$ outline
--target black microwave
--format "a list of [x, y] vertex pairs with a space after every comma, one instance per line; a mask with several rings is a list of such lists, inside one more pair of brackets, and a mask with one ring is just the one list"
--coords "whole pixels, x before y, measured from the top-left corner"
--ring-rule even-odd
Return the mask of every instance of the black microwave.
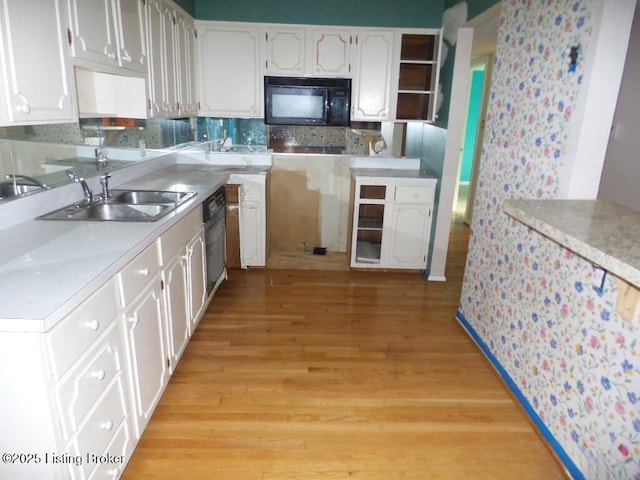
[[282, 125], [337, 126], [348, 126], [350, 122], [351, 94], [351, 79], [341, 78], [275, 77], [271, 76], [264, 76], [265, 124]]

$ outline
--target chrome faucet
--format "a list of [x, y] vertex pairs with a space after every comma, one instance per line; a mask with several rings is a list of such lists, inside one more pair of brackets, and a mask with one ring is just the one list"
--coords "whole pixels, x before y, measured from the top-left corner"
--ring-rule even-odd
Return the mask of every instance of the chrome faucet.
[[80, 183], [84, 193], [85, 203], [93, 203], [94, 199], [92, 190], [88, 186], [86, 182], [83, 178], [79, 177], [71, 170], [67, 170], [66, 173], [70, 180], [76, 183]]
[[109, 198], [110, 194], [109, 191], [108, 180], [111, 176], [111, 174], [107, 172], [100, 176], [100, 183], [102, 186], [103, 195], [102, 196], [102, 200], [105, 201]]
[[101, 148], [96, 148], [95, 150], [96, 164], [98, 170], [108, 167], [109, 159], [108, 161], [107, 155], [105, 150]]
[[35, 186], [41, 187], [41, 188], [45, 189], [49, 188], [47, 186], [37, 179], [26, 175], [18, 174], [7, 173], [5, 176], [6, 179], [13, 179], [17, 184], [21, 185], [25, 185], [25, 183], [17, 181], [20, 179], [29, 182]]

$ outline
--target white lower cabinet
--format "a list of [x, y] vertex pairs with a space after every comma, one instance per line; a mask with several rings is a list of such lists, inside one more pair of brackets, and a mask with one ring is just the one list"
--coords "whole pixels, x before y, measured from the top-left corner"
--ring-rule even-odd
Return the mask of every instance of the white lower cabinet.
[[168, 381], [169, 375], [168, 357], [166, 351], [165, 332], [161, 282], [159, 272], [160, 267], [157, 243], [154, 243], [144, 251], [118, 274], [120, 284], [123, 312], [120, 324], [122, 338], [126, 352], [126, 370], [128, 374], [134, 426], [136, 437], [140, 437]]
[[201, 229], [187, 246], [187, 259], [186, 263], [188, 273], [187, 277], [188, 285], [189, 300], [188, 304], [191, 333], [194, 331], [201, 318], [207, 304], [206, 277], [206, 261], [205, 238], [204, 229]]
[[144, 250], [48, 332], [0, 332], [0, 364], [8, 367], [0, 369], [0, 426], [0, 450], [7, 455], [0, 464], [0, 477], [15, 480], [83, 480], [116, 479], [121, 475], [168, 382], [170, 376], [206, 306], [204, 240], [201, 209], [196, 208]]
[[350, 266], [365, 268], [421, 269], [426, 268], [429, 250], [430, 236], [436, 180], [435, 179], [412, 174], [405, 178], [401, 176], [379, 177], [364, 174], [355, 176], [352, 184], [353, 190], [353, 222], [351, 246]]
[[167, 337], [169, 361], [170, 366], [173, 367], [178, 361], [187, 344], [190, 337], [190, 321], [188, 317], [189, 312], [188, 303], [188, 289], [186, 254], [176, 256], [163, 271], [163, 279]]
[[246, 268], [253, 266], [265, 266], [267, 254], [266, 237], [266, 201], [267, 195], [266, 191], [267, 179], [267, 174], [232, 174], [228, 183], [240, 184], [239, 195], [239, 218], [240, 252], [241, 267]]
[[177, 225], [161, 236], [159, 241], [160, 247], [160, 260], [162, 267], [162, 282], [169, 365], [170, 370], [173, 371], [188, 342], [199, 320], [206, 302], [204, 231], [202, 223], [202, 209], [195, 209]]

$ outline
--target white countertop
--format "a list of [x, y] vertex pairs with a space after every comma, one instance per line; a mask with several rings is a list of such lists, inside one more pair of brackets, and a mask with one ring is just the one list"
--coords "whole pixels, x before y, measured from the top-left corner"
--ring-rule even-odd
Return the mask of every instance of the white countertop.
[[[231, 173], [266, 173], [268, 167], [260, 166], [227, 169], [224, 165], [199, 165], [175, 164], [111, 188], [128, 188], [197, 191], [197, 195], [173, 212], [155, 222], [143, 223], [28, 220], [0, 231], [0, 331], [47, 331], [74, 309], [84, 299], [103, 284], [144, 249], [188, 212], [199, 207], [203, 199], [226, 182]], [[51, 211], [62, 206], [51, 205]]]
[[503, 207], [504, 212], [592, 262], [604, 269], [640, 288], [640, 212], [610, 202], [599, 200], [508, 200]]
[[436, 183], [436, 179], [432, 176], [419, 170], [394, 169], [372, 168], [352, 168], [351, 171], [352, 176], [357, 177], [395, 178], [412, 179], [424, 179], [433, 180], [433, 183]]
[[[0, 231], [0, 332], [44, 332], [49, 330], [187, 213], [200, 206], [201, 201], [226, 182], [232, 174], [266, 174], [271, 165], [271, 155], [265, 154], [228, 153], [217, 152], [212, 154], [196, 149], [171, 153], [173, 160], [163, 157], [139, 165], [139, 170], [130, 166], [115, 172], [111, 188], [186, 191], [195, 191], [199, 193], [174, 211], [155, 222], [112, 222], [21, 220], [63, 207], [78, 200], [79, 187], [71, 185], [15, 202], [22, 207], [18, 209], [9, 204], [4, 205], [0, 217], [8, 227]], [[411, 178], [432, 178], [419, 170], [419, 159], [364, 158], [353, 158], [352, 166], [360, 175]], [[92, 179], [92, 188], [98, 188], [96, 179]]]

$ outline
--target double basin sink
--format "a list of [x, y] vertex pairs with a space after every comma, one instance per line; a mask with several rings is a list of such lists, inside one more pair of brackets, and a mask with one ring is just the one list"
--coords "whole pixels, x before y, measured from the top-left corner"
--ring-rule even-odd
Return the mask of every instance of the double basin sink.
[[74, 220], [97, 221], [148, 222], [153, 222], [174, 210], [180, 205], [196, 194], [196, 192], [155, 191], [147, 190], [112, 190], [107, 199], [99, 199], [90, 203], [82, 201], [44, 215], [38, 218], [45, 220]]

